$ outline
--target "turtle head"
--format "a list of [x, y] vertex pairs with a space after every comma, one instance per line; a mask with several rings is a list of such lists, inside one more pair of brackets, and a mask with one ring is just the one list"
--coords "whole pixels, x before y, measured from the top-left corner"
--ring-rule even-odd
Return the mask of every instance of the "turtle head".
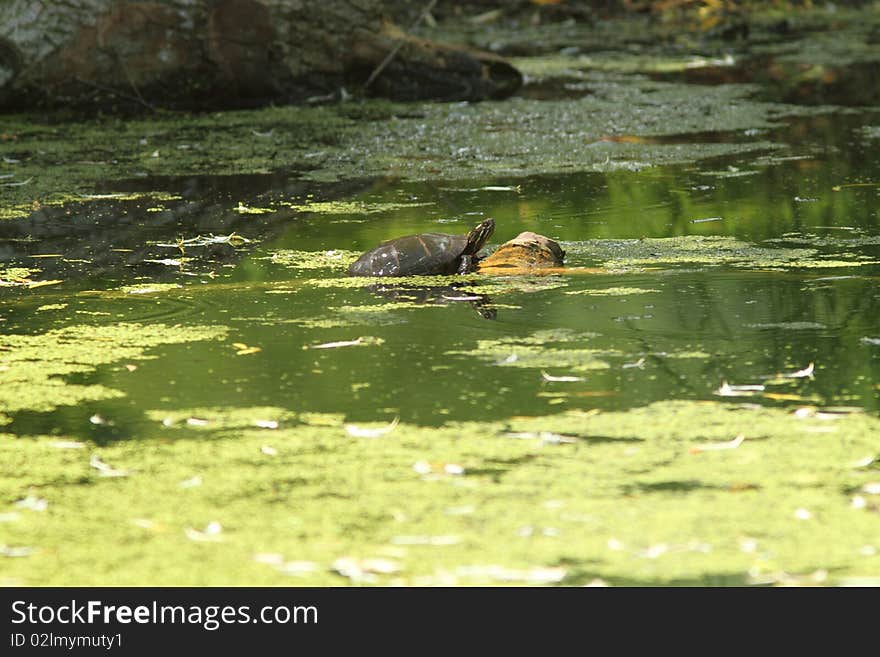
[[463, 255], [475, 255], [485, 244], [494, 231], [495, 225], [494, 219], [488, 218], [473, 228], [467, 235], [467, 244]]

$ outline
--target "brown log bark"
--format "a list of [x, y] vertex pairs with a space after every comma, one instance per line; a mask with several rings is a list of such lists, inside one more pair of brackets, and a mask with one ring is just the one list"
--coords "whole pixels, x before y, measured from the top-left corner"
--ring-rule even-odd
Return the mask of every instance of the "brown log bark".
[[0, 4], [0, 109], [38, 104], [86, 106], [121, 101], [151, 106], [209, 108], [252, 106], [272, 102], [296, 102], [346, 91], [355, 94], [393, 49], [396, 54], [366, 91], [396, 99], [480, 100], [507, 96], [519, 87], [522, 77], [512, 66], [496, 56], [414, 38], [397, 27], [389, 17], [404, 4], [411, 10], [413, 2], [372, 0], [6, 0]]

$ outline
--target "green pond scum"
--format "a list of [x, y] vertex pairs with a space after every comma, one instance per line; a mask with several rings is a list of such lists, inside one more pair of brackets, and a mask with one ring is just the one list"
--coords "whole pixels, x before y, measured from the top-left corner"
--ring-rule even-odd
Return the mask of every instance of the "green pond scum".
[[[757, 586], [879, 584], [880, 568], [880, 166], [875, 155], [880, 101], [865, 80], [876, 80], [876, 8], [857, 14], [841, 8], [830, 32], [824, 11], [804, 12], [784, 38], [759, 21], [746, 42], [697, 41], [660, 23], [649, 47], [643, 28], [559, 24], [526, 26], [520, 36], [488, 24], [457, 27], [474, 45], [513, 55], [527, 81], [509, 101], [471, 104], [403, 103], [357, 99], [321, 106], [68, 120], [4, 116], [0, 158], [0, 585], [540, 586]], [[564, 268], [540, 274], [365, 278], [346, 275], [349, 263], [384, 240], [425, 232], [463, 234], [489, 216], [497, 223], [485, 254], [525, 230], [554, 238], [566, 252]]]

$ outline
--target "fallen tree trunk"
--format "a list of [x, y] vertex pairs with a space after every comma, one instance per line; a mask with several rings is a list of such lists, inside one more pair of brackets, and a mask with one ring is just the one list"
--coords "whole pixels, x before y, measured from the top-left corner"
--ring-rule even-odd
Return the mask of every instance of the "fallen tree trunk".
[[507, 96], [519, 88], [521, 74], [504, 60], [489, 53], [473, 51], [411, 37], [390, 20], [396, 10], [413, 8], [411, 2], [374, 0], [68, 0], [59, 3], [42, 0], [5, 0], [0, 7], [0, 108], [21, 108], [39, 104], [86, 107], [125, 104], [202, 109], [255, 106], [272, 102], [298, 102], [360, 91], [372, 73], [385, 64], [365, 92], [399, 100], [432, 99], [473, 101]]

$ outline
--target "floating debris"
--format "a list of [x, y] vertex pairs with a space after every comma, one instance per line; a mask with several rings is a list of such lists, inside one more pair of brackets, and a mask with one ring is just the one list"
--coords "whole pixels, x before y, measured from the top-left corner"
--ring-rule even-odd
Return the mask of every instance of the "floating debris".
[[371, 336], [363, 336], [353, 340], [332, 342], [308, 346], [303, 346], [307, 349], [323, 349], [364, 345], [379, 345], [384, 343], [384, 339]]
[[179, 267], [184, 263], [184, 259], [175, 259], [168, 258], [164, 259], [144, 259], [143, 262], [148, 263]]
[[268, 456], [278, 456], [278, 450], [268, 445], [263, 445], [260, 449], [261, 453]]
[[504, 433], [505, 437], [519, 439], [540, 439], [543, 443], [552, 444], [573, 444], [578, 442], [578, 436], [569, 436], [545, 431], [540, 432], [512, 432]]
[[129, 471], [114, 468], [101, 460], [97, 455], [92, 455], [89, 462], [89, 466], [99, 471], [100, 476], [107, 477], [125, 477], [129, 475]]
[[59, 449], [80, 449], [85, 447], [84, 443], [77, 441], [64, 440], [66, 441], [54, 441], [49, 443], [49, 446]]
[[48, 507], [48, 502], [46, 499], [35, 497], [37, 496], [30, 495], [14, 503], [14, 506], [18, 508], [26, 509], [39, 512], [45, 511]]
[[395, 417], [388, 425], [378, 428], [367, 428], [352, 424], [345, 424], [344, 427], [348, 434], [355, 437], [370, 438], [377, 438], [386, 435], [395, 429], [399, 422], [399, 417]]
[[622, 369], [635, 368], [643, 369], [646, 361], [647, 360], [643, 357], [638, 360], [632, 363], [626, 363], [622, 365]]
[[[197, 426], [199, 427], [208, 425], [209, 421], [205, 419], [191, 417], [186, 419], [186, 424], [189, 426]], [[163, 420], [163, 425], [165, 422]]]
[[237, 350], [235, 355], [248, 355], [256, 353], [262, 351], [261, 347], [251, 347], [246, 344], [242, 343], [233, 343], [231, 346]]
[[284, 556], [279, 553], [255, 553], [252, 558], [256, 562], [276, 566], [280, 566], [284, 564]]
[[371, 583], [377, 581], [376, 574], [392, 574], [400, 571], [399, 566], [395, 562], [385, 559], [376, 559], [374, 558], [361, 560], [350, 557], [344, 557], [338, 559], [332, 564], [331, 569], [337, 573], [352, 580], [354, 582], [366, 582]]
[[813, 378], [814, 367], [814, 363], [810, 362], [807, 367], [792, 373], [782, 375], [787, 378]]
[[870, 466], [877, 460], [877, 456], [873, 455], [869, 455], [851, 464], [850, 467], [859, 469], [866, 468]]
[[710, 443], [703, 445], [698, 445], [692, 446], [689, 450], [690, 453], [694, 454], [706, 451], [717, 451], [735, 449], [739, 447], [744, 442], [745, 437], [742, 433], [730, 441], [717, 443]]
[[765, 390], [765, 386], [760, 384], [752, 385], [731, 385], [724, 381], [718, 389], [713, 394], [720, 396], [752, 396]]
[[270, 420], [255, 420], [253, 424], [259, 428], [272, 429], [278, 429], [279, 425], [278, 421]]
[[723, 217], [708, 217], [710, 218], [694, 219], [689, 221], [689, 223], [694, 224], [723, 221]]
[[14, 558], [26, 557], [29, 556], [35, 552], [35, 548], [25, 546], [15, 547], [0, 544], [0, 556]]
[[223, 540], [222, 535], [223, 529], [219, 522], [213, 521], [206, 526], [204, 530], [197, 530], [191, 527], [187, 527], [184, 531], [186, 536], [191, 540], [198, 542], [218, 542]]
[[275, 212], [275, 210], [271, 208], [266, 208], [252, 207], [246, 206], [242, 203], [240, 201], [238, 205], [234, 210], [240, 214], [265, 214]]
[[802, 508], [797, 508], [794, 513], [795, 518], [802, 520], [809, 520], [814, 516], [808, 509]]
[[424, 476], [461, 475], [465, 473], [464, 467], [460, 465], [451, 463], [433, 464], [426, 461], [419, 461], [412, 465], [414, 471]]
[[133, 518], [131, 521], [133, 525], [141, 528], [147, 530], [155, 530], [159, 528], [158, 524], [152, 520], [143, 518]]
[[581, 381], [585, 380], [584, 377], [572, 376], [553, 376], [542, 370], [541, 373], [543, 380], [550, 382], [572, 382]]

